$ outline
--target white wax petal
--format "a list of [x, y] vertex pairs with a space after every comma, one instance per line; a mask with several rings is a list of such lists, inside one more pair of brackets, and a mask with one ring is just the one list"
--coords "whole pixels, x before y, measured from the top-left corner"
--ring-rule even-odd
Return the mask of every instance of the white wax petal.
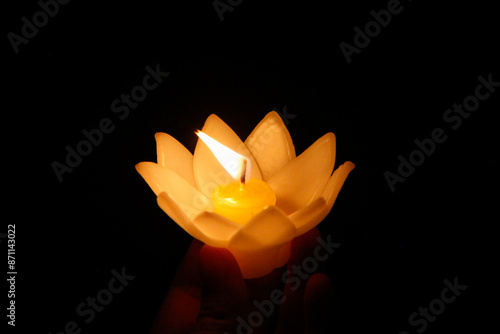
[[344, 182], [350, 172], [354, 168], [354, 164], [350, 162], [346, 162], [338, 167], [328, 181], [319, 198], [318, 198], [306, 207], [296, 212], [289, 216], [290, 220], [294, 223], [297, 229], [297, 235], [300, 235], [308, 231], [313, 228], [323, 220], [328, 215], [332, 208], [336, 198], [341, 189]]
[[335, 137], [333, 133], [328, 133], [319, 139], [300, 155], [294, 159], [276, 174], [268, 180], [268, 184], [272, 187], [275, 192], [277, 199], [276, 205], [282, 209], [285, 213], [290, 214], [306, 206], [320, 196], [333, 170], [335, 159]]
[[305, 233], [320, 223], [328, 214], [330, 210], [326, 205], [326, 202], [324, 198], [320, 197], [314, 201], [306, 207], [299, 210], [295, 212], [289, 216], [290, 219], [294, 224], [297, 230], [297, 236]]
[[179, 142], [174, 138], [168, 134], [160, 132], [155, 134], [157, 146], [157, 163], [161, 166], [169, 168], [190, 183], [194, 187], [196, 187], [193, 170], [193, 155]]
[[292, 140], [288, 130], [284, 124], [281, 118], [276, 112], [272, 111], [267, 114], [246, 139], [245, 143], [259, 165], [263, 180], [266, 181], [269, 179], [293, 159], [296, 157], [295, 150]]
[[245, 278], [254, 278], [263, 276], [269, 273], [274, 269], [282, 265], [288, 260], [289, 250], [286, 244], [290, 242], [296, 235], [296, 230], [293, 224], [281, 210], [275, 207], [269, 207], [256, 216], [238, 231], [229, 242], [228, 248], [235, 257]]
[[[194, 238], [199, 240], [203, 240], [204, 235], [197, 229], [193, 227], [191, 222], [194, 217], [194, 213], [191, 209], [182, 208], [167, 192], [161, 192], [157, 198], [157, 202], [160, 208], [170, 217], [182, 228]], [[191, 217], [188, 216], [191, 215]]]
[[355, 164], [349, 161], [347, 161], [338, 167], [330, 178], [327, 184], [323, 190], [321, 195], [327, 202], [327, 208], [328, 206], [330, 211], [345, 181], [351, 171], [355, 168]]
[[192, 223], [192, 228], [198, 230], [203, 236], [202, 241], [211, 246], [216, 247], [227, 247], [229, 241], [241, 227], [241, 225], [215, 213], [211, 212], [203, 212], [194, 219]]
[[213, 201], [205, 196], [195, 188], [187, 181], [171, 170], [167, 167], [163, 167], [151, 162], [142, 162], [136, 165], [137, 170], [145, 180], [157, 196], [162, 192], [166, 192], [184, 209], [190, 211], [185, 213], [191, 218], [204, 211], [208, 211], [212, 210]]
[[249, 250], [253, 248], [259, 248], [282, 244], [291, 240], [296, 236], [296, 228], [282, 210], [274, 206], [271, 206], [264, 210], [253, 218], [234, 235], [230, 242], [229, 247], [244, 250]]

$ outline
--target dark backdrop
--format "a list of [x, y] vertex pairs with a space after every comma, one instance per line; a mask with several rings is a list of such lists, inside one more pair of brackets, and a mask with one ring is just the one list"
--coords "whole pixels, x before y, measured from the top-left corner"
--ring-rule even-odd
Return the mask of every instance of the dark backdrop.
[[[9, 186], [5, 224], [16, 223], [17, 309], [16, 330], [59, 333], [69, 321], [75, 321], [84, 333], [147, 333], [191, 238], [161, 211], [151, 190], [133, 168], [138, 161], [155, 161], [155, 131], [168, 132], [193, 151], [196, 139], [192, 131], [201, 128], [206, 117], [215, 112], [244, 139], [265, 114], [273, 109], [290, 116], [288, 126], [298, 154], [329, 130], [337, 136], [337, 164], [349, 160], [357, 163], [329, 216], [319, 225], [320, 231], [342, 245], [325, 266], [334, 281], [340, 306], [341, 333], [417, 331], [407, 322], [410, 315], [440, 296], [446, 278], [468, 288], [425, 329], [425, 333], [453, 333], [462, 328], [479, 334], [496, 312], [485, 302], [494, 300], [494, 231], [498, 218], [494, 206], [498, 202], [497, 177], [498, 166], [497, 123], [500, 87], [454, 130], [443, 118], [445, 111], [474, 93], [480, 76], [499, 82], [498, 21], [493, 5], [450, 2], [438, 5], [430, 1], [402, 1], [391, 21], [347, 62], [340, 46], [342, 42], [354, 45], [355, 27], [364, 30], [366, 22], [375, 20], [370, 12], [386, 9], [389, 1], [294, 2], [245, 0], [223, 13], [222, 22], [211, 1], [129, 2], [112, 3], [72, 1], [64, 5], [15, 53], [7, 33], [21, 34], [25, 16], [30, 22], [41, 7], [35, 0], [9, 5], [5, 15], [4, 47], [7, 92], [4, 107], [4, 179]], [[398, 173], [399, 155], [407, 159], [418, 148], [413, 141], [429, 139], [434, 128], [442, 128], [447, 138], [392, 192], [383, 173]], [[136, 277], [88, 325], [76, 311], [78, 305], [107, 287], [115, 269]], [[59, 182], [51, 164], [65, 161], [67, 146], [74, 148], [85, 138], [82, 131], [95, 129], [107, 117], [114, 128]], [[142, 83], [149, 66], [171, 74], [127, 115], [113, 112], [112, 102]]]

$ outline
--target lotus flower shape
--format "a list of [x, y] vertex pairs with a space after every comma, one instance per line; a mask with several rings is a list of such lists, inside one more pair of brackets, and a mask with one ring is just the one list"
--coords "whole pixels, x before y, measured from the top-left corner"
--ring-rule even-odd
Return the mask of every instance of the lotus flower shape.
[[213, 208], [212, 193], [217, 186], [227, 184], [233, 180], [206, 145], [199, 139], [193, 155], [175, 139], [166, 133], [156, 133], [157, 151], [157, 163], [143, 162], [137, 164], [136, 169], [156, 194], [158, 206], [190, 235], [210, 246], [228, 248], [235, 257], [245, 278], [254, 278], [263, 276], [286, 263], [289, 259], [291, 240], [313, 228], [328, 215], [347, 176], [354, 167], [353, 162], [345, 162], [333, 172], [336, 152], [336, 141], [333, 133], [326, 133], [297, 157], [291, 137], [280, 116], [274, 111], [267, 114], [243, 142], [233, 130], [216, 115], [210, 115], [203, 126], [202, 131], [219, 142], [250, 159], [252, 166], [251, 177], [263, 180], [275, 191], [276, 205], [267, 207], [244, 224], [237, 223], [214, 212]]

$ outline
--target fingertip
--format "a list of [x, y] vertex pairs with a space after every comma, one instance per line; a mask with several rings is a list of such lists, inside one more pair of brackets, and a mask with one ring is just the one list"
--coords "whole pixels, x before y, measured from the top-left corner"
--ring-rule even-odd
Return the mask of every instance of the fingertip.
[[220, 248], [204, 245], [200, 250], [199, 256], [202, 279], [209, 282], [214, 280], [221, 281], [226, 281], [229, 279], [235, 279], [241, 277], [241, 273], [234, 257], [230, 251], [224, 248]]
[[245, 284], [237, 263], [233, 255], [226, 249], [213, 247], [206, 245], [200, 249], [199, 257], [200, 259], [200, 268], [202, 283], [202, 288], [201, 303], [197, 321], [194, 332], [212, 333], [222, 333], [226, 331], [232, 331], [236, 326], [236, 318], [243, 313], [242, 305], [247, 299]]
[[314, 301], [318, 297], [324, 296], [328, 298], [332, 297], [333, 293], [333, 285], [331, 280], [329, 276], [325, 274], [321, 273], [316, 273], [310, 277], [307, 283], [306, 290], [305, 300], [307, 303], [310, 298], [309, 302]]
[[310, 277], [307, 284], [304, 299], [305, 323], [306, 323], [307, 333], [330, 333], [336, 325], [339, 315], [335, 314], [334, 301], [334, 291], [331, 279], [326, 274], [318, 273]]
[[289, 262], [292, 264], [300, 264], [304, 258], [312, 255], [314, 250], [318, 244], [317, 238], [322, 236], [320, 232], [317, 228], [315, 228], [295, 238], [292, 242], [290, 258]]
[[296, 246], [305, 245], [307, 245], [311, 243], [316, 242], [316, 239], [321, 236], [321, 234], [318, 228], [316, 227], [297, 237], [293, 240]]

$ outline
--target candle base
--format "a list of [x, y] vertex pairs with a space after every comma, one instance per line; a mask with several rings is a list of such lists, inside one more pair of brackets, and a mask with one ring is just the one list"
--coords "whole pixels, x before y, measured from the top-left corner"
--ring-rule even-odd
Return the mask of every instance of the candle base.
[[243, 225], [267, 207], [275, 205], [276, 201], [276, 197], [271, 187], [263, 181], [258, 179], [251, 179], [245, 184], [238, 181], [227, 184], [229, 185], [218, 186], [214, 191], [212, 195], [214, 206], [214, 212], [221, 215], [239, 224]]

